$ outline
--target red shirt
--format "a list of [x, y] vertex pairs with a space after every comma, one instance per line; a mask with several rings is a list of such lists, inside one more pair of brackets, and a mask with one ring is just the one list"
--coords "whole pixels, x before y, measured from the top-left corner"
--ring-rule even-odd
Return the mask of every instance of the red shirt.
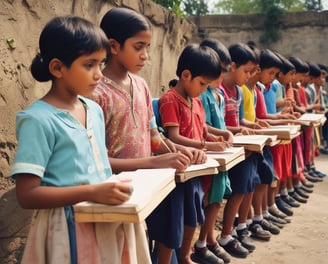
[[304, 87], [302, 86], [298, 86], [298, 92], [301, 105], [302, 106], [306, 107], [307, 105], [306, 92]]
[[256, 101], [256, 117], [260, 119], [264, 119], [267, 118], [267, 111], [264, 96], [262, 92], [258, 86], [255, 87], [257, 88], [255, 88], [257, 100]]
[[175, 89], [171, 89], [161, 97], [159, 101], [159, 111], [161, 118], [163, 128], [173, 126], [179, 127], [179, 131], [180, 135], [191, 139], [200, 140], [206, 138], [206, 128], [205, 124], [206, 116], [200, 98], [190, 98], [190, 102], [177, 93]]

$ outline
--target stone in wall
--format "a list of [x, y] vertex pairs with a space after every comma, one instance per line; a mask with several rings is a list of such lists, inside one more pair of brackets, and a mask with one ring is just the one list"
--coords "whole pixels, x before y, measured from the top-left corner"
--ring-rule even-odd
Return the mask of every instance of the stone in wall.
[[328, 65], [327, 41], [328, 29], [328, 10], [320, 12], [310, 11], [302, 12], [285, 13], [278, 22], [276, 21], [280, 39], [276, 42], [265, 47], [258, 41], [263, 32], [263, 26], [264, 16], [259, 14], [245, 15], [214, 15], [198, 17], [190, 17], [190, 20], [196, 24], [198, 31], [193, 37], [193, 41], [199, 41], [206, 37], [210, 37], [218, 39], [227, 46], [237, 42], [246, 42], [250, 40], [255, 41], [259, 48], [270, 48], [279, 52], [287, 57], [292, 56], [296, 56], [303, 60]]

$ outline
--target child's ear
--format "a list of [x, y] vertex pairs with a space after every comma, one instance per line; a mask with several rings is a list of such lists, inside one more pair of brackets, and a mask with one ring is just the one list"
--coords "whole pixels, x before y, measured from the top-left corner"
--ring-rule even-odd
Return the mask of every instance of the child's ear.
[[230, 65], [230, 71], [233, 72], [237, 69], [237, 66], [235, 62], [233, 60]]
[[64, 65], [61, 60], [60, 60], [56, 58], [52, 59], [49, 63], [49, 70], [52, 75], [57, 78], [61, 78], [62, 76], [62, 68]]
[[183, 80], [190, 80], [192, 77], [192, 75], [190, 71], [186, 69], [184, 71], [183, 69], [181, 76]]
[[120, 48], [120, 44], [114, 39], [110, 38], [109, 41], [110, 49], [110, 53], [116, 55], [118, 52]]

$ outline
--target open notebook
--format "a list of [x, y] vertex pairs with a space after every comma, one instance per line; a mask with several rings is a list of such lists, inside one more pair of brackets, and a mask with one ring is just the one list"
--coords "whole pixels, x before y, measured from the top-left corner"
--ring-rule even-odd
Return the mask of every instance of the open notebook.
[[175, 187], [175, 169], [168, 168], [166, 169], [143, 169], [127, 172], [123, 172], [112, 177], [108, 180], [131, 179], [131, 181], [127, 183], [132, 185], [134, 190], [129, 200], [121, 205], [108, 205], [91, 202], [81, 202], [73, 205], [76, 221], [81, 222], [142, 222], [160, 203]]
[[245, 159], [245, 152], [243, 147], [230, 147], [232, 148], [228, 148], [224, 151], [220, 152], [210, 151], [206, 151], [207, 158], [211, 158], [216, 160], [220, 163], [219, 171], [226, 171], [228, 170], [239, 163]]
[[277, 136], [275, 135], [237, 135], [239, 136], [234, 136], [234, 140], [233, 145], [236, 146], [241, 146], [245, 148], [245, 150], [247, 150], [255, 152], [262, 152], [263, 148], [265, 145], [272, 146], [276, 144], [277, 140]]
[[218, 167], [220, 166], [219, 162], [212, 158], [208, 157], [206, 162], [207, 163], [190, 165], [185, 171], [180, 173], [176, 173], [176, 182], [184, 182], [195, 177], [203, 176], [208, 175], [212, 175], [218, 173]]
[[256, 130], [256, 134], [265, 135], [276, 135], [277, 137], [277, 139], [286, 140], [290, 140], [299, 135], [299, 130], [300, 132], [301, 126], [299, 125], [277, 125], [275, 126], [271, 126], [267, 128], [264, 128]]

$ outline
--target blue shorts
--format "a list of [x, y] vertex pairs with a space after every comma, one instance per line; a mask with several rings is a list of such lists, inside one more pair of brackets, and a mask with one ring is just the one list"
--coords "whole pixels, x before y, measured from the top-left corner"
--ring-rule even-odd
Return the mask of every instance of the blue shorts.
[[149, 237], [150, 240], [154, 240], [163, 244], [169, 248], [176, 249], [180, 247], [182, 242], [184, 225], [195, 227], [199, 224], [203, 224], [204, 220], [203, 201], [204, 195], [201, 183], [199, 178], [194, 178], [184, 183], [177, 183], [176, 187], [146, 219]]
[[258, 153], [253, 153], [244, 160], [233, 167], [228, 171], [229, 178], [231, 183], [232, 193], [237, 193], [246, 194], [250, 193], [254, 191], [256, 185], [261, 183], [261, 181], [258, 172]]
[[259, 159], [258, 168], [258, 172], [261, 182], [261, 184], [271, 184], [274, 179], [275, 175], [274, 171], [273, 158], [270, 150], [266, 145], [263, 149], [263, 155], [259, 154], [258, 153]]

